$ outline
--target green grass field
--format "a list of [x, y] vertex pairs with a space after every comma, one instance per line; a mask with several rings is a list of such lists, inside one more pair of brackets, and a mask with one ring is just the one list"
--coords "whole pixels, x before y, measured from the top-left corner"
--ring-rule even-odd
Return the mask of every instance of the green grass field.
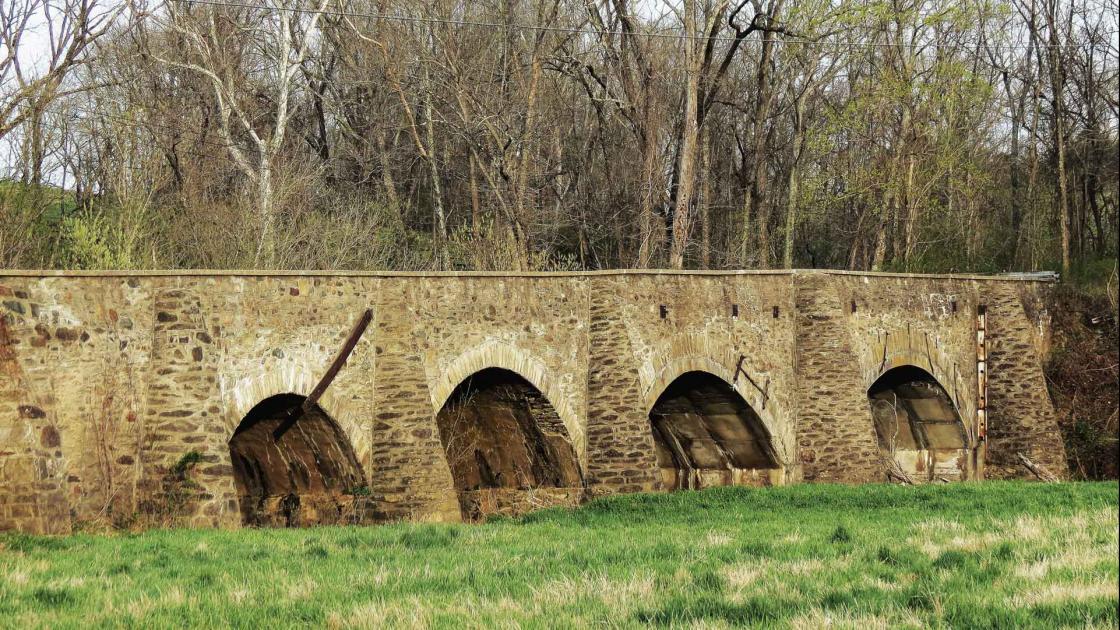
[[1116, 483], [994, 483], [920, 487], [804, 485], [764, 490], [730, 488], [662, 495], [634, 495], [595, 501], [577, 510], [550, 510], [475, 526], [407, 525], [296, 530], [163, 530], [135, 534], [52, 537], [0, 535], [0, 625], [13, 627], [190, 626], [460, 627], [719, 626], [794, 627], [1116, 627], [1118, 623], [1118, 487]]

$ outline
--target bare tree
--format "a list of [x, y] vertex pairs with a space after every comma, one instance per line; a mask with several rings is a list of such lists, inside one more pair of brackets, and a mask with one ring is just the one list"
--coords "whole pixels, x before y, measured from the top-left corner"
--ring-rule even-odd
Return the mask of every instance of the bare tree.
[[[174, 57], [164, 52], [153, 53], [164, 64], [196, 72], [209, 80], [219, 115], [219, 128], [230, 155], [244, 175], [254, 186], [259, 233], [254, 258], [254, 266], [273, 264], [275, 252], [274, 233], [277, 223], [273, 177], [284, 143], [291, 115], [291, 103], [300, 69], [312, 46], [318, 24], [332, 0], [320, 0], [314, 10], [305, 11], [302, 4], [291, 0], [276, 0], [263, 3], [258, 10], [232, 5], [224, 8], [197, 7], [168, 0], [161, 6], [165, 15], [160, 24], [176, 37], [186, 54]], [[262, 117], [257, 110], [262, 90], [267, 95], [269, 112]]]
[[42, 183], [49, 131], [46, 119], [49, 106], [59, 99], [93, 88], [89, 83], [65, 81], [72, 72], [90, 61], [95, 44], [118, 22], [127, 5], [105, 6], [93, 0], [18, 0], [10, 3], [0, 3], [0, 67], [0, 139], [22, 126], [25, 158], [24, 181], [37, 185]]
[[[1071, 271], [1115, 256], [1118, 229], [1118, 62], [1114, 0], [1102, 10], [1098, 0], [889, 0], [870, 5], [807, 0], [689, 0], [684, 3], [636, 3], [631, 0], [430, 0], [402, 3], [387, 0], [235, 1], [136, 0], [126, 25], [117, 3], [100, 7], [91, 0], [10, 0], [1, 6], [0, 122], [18, 179], [0, 185], [0, 253], [6, 265], [132, 264], [156, 260], [178, 266], [322, 266], [520, 269], [819, 266], [935, 271], [1039, 268], [1057, 261]], [[28, 33], [44, 24], [44, 6], [55, 19], [50, 59], [28, 66]]]
[[[22, 123], [40, 116], [51, 102], [65, 95], [90, 88], [84, 84], [65, 89], [64, 80], [74, 68], [88, 62], [93, 44], [114, 26], [128, 5], [106, 7], [95, 0], [11, 0], [0, 3], [0, 139]], [[28, 48], [28, 38], [37, 38], [33, 49]]]
[[[679, 12], [684, 34], [686, 79], [677, 168], [677, 187], [673, 215], [673, 234], [669, 262], [673, 268], [683, 268], [693, 222], [692, 207], [696, 181], [695, 167], [700, 151], [700, 133], [719, 94], [730, 66], [746, 38], [756, 31], [768, 34], [789, 33], [787, 27], [776, 22], [784, 0], [772, 0], [765, 9], [759, 0], [742, 0], [733, 8], [728, 0], [719, 0], [714, 4], [706, 3], [701, 7], [698, 1], [686, 0]], [[722, 55], [718, 54], [716, 45], [727, 17], [727, 26], [735, 33]], [[742, 26], [736, 20], [747, 6], [753, 7], [754, 13], [748, 25]]]

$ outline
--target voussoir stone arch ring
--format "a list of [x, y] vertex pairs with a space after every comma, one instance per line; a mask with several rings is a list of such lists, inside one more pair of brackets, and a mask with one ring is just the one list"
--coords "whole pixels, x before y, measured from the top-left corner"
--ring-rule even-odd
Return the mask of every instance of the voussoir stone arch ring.
[[440, 373], [430, 390], [434, 415], [438, 414], [456, 388], [473, 374], [488, 368], [500, 368], [516, 373], [538, 389], [555, 409], [570, 437], [581, 467], [586, 467], [586, 454], [584, 430], [573, 407], [565, 393], [549, 374], [545, 364], [531, 355], [528, 351], [507, 343], [496, 341], [488, 341], [461, 354], [450, 362]]

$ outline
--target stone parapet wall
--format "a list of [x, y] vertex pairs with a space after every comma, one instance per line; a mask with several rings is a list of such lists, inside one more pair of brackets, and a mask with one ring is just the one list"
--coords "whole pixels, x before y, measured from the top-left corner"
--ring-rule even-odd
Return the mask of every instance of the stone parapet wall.
[[[397, 274], [318, 272], [0, 272], [0, 529], [60, 533], [85, 520], [127, 525], [160, 516], [191, 526], [235, 526], [241, 521], [227, 442], [250, 408], [272, 395], [310, 394], [361, 312], [371, 309], [373, 322], [320, 402], [354, 449], [367, 483], [361, 503], [374, 520], [460, 520], [462, 514], [434, 417], [453, 390], [473, 373], [492, 367], [514, 371], [544, 394], [570, 437], [586, 483], [586, 496], [667, 489], [658, 467], [648, 414], [661, 391], [690, 370], [707, 372], [729, 383], [761, 418], [779, 465], [769, 482], [884, 480], [867, 398], [868, 386], [889, 367], [912, 364], [930, 372], [949, 392], [966, 424], [976, 419], [976, 308], [986, 305], [991, 339], [989, 476], [1023, 476], [1014, 455], [1021, 450], [1053, 471], [1064, 472], [1065, 457], [1041, 371], [1049, 321], [1038, 299], [1046, 283], [980, 276], [914, 276], [828, 272], [603, 272], [536, 274]], [[188, 493], [173, 477], [188, 462]]]

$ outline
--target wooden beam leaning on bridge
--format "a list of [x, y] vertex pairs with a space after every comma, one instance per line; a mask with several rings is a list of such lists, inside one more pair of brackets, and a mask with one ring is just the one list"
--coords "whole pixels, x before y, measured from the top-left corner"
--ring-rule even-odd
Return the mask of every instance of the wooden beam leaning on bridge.
[[312, 391], [299, 406], [293, 408], [289, 411], [286, 419], [274, 430], [273, 435], [274, 440], [279, 440], [298, 420], [305, 413], [310, 411], [333, 381], [352, 353], [357, 343], [366, 330], [372, 319], [372, 309], [366, 309], [355, 323], [345, 341], [328, 368], [326, 372]]

